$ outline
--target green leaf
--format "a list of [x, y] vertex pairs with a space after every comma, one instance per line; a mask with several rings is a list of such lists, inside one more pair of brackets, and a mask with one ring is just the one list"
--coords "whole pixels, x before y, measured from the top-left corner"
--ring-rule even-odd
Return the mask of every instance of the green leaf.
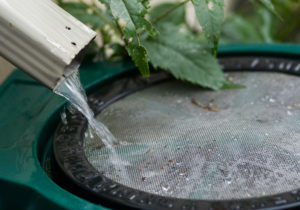
[[262, 37], [265, 42], [269, 43], [273, 42], [272, 35], [272, 14], [265, 8], [263, 7], [258, 9], [259, 18], [261, 23], [259, 26], [259, 30]]
[[128, 40], [133, 37], [137, 35], [137, 33], [146, 30], [151, 36], [156, 37], [158, 34], [158, 32], [149, 21], [146, 20], [144, 16], [146, 15], [147, 11], [146, 7], [145, 6], [142, 2], [141, 0], [111, 0], [110, 3], [110, 7], [113, 15], [115, 19], [119, 19], [123, 21], [125, 26], [123, 28], [124, 38]]
[[143, 77], [146, 77], [150, 75], [149, 67], [147, 59], [147, 52], [145, 48], [143, 46], [130, 43], [127, 47], [126, 45], [126, 49], [141, 73]]
[[141, 0], [142, 3], [146, 9], [149, 9], [150, 7], [150, 0]]
[[113, 50], [113, 52], [109, 58], [109, 59], [113, 61], [115, 60], [128, 59], [128, 54], [126, 50], [123, 45], [122, 45], [118, 43], [113, 43], [109, 45], [109, 48]]
[[269, 10], [280, 19], [282, 20], [282, 18], [278, 13], [275, 8], [272, 2], [270, 1], [272, 0], [260, 0], [261, 3]]
[[149, 68], [147, 58], [147, 52], [145, 48], [141, 45], [139, 36], [141, 31], [147, 31], [152, 37], [156, 37], [158, 34], [158, 32], [149, 21], [146, 20], [144, 16], [146, 15], [147, 11], [146, 4], [147, 6], [147, 1], [137, 0], [110, 0], [110, 7], [113, 15], [116, 20], [120, 22], [123, 22], [124, 26], [122, 28], [123, 34], [127, 44], [126, 49], [128, 53], [132, 58], [135, 63], [143, 76], [149, 76]]
[[222, 21], [224, 16], [224, 12], [223, 10], [224, 4], [223, 0], [192, 0], [192, 2], [195, 8], [195, 11], [201, 26], [209, 42], [213, 44], [213, 48], [212, 49], [214, 54], [216, 54], [219, 36], [221, 31]]
[[[162, 19], [161, 18], [160, 23], [167, 22], [175, 24], [181, 24], [185, 22], [185, 7], [183, 6], [181, 6], [177, 8], [171, 13], [167, 15]], [[163, 3], [156, 6], [152, 9], [150, 11], [150, 18], [151, 22], [154, 20], [166, 11], [173, 7], [177, 4], [175, 3]]]
[[179, 28], [175, 25], [169, 24], [164, 24], [159, 28], [161, 35], [156, 39], [150, 39], [142, 41], [148, 52], [148, 56], [152, 65], [156, 68], [159, 67], [165, 70], [169, 70], [173, 74], [175, 78], [188, 81], [195, 84], [214, 89], [218, 89], [222, 88], [226, 81], [225, 80], [220, 66], [215, 58], [209, 53], [205, 49], [201, 44], [190, 39], [186, 38], [185, 34], [179, 32]]
[[[242, 16], [231, 13], [227, 13], [227, 20], [224, 24], [222, 28], [222, 36], [220, 37], [220, 41], [221, 43], [242, 42], [263, 42], [264, 40], [260, 33], [259, 32], [259, 26], [256, 24], [254, 24], [247, 19]], [[259, 19], [255, 19], [256, 23]]]
[[109, 8], [110, 2], [110, 0], [99, 0], [99, 2], [100, 2]]

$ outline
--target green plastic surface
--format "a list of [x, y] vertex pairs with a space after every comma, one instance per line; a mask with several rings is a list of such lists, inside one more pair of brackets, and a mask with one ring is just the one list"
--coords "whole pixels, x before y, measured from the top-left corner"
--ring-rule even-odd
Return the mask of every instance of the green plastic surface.
[[[64, 104], [64, 100], [22, 72], [18, 70], [10, 75], [0, 88], [0, 105], [1, 103], [0, 119], [0, 209], [102, 209], [101, 207], [86, 201], [66, 191], [54, 183], [47, 175], [41, 166], [38, 157], [42, 155], [53, 132], [51, 128], [55, 128], [60, 117], [52, 114]], [[134, 68], [132, 62], [120, 62], [118, 63], [102, 63], [83, 65], [80, 71], [81, 80], [86, 89], [109, 78]], [[38, 138], [40, 140], [33, 141]], [[43, 124], [46, 120], [48, 122]]]
[[[51, 138], [59, 120], [59, 111], [65, 102], [62, 98], [56, 95], [22, 72], [18, 70], [11, 74], [7, 80], [0, 87], [0, 209], [104, 209], [104, 207], [99, 206], [78, 197], [61, 188], [50, 179], [42, 167], [40, 161], [47, 161], [47, 154], [51, 147]], [[80, 69], [81, 80], [85, 88], [90, 90], [94, 87], [102, 82], [135, 68], [131, 62], [119, 62], [117, 63], [100, 63], [83, 65]], [[300, 46], [294, 45], [273, 45], [252, 44], [248, 45], [231, 45], [221, 46], [219, 50], [221, 55], [232, 54], [252, 54], [250, 53], [276, 54], [279, 56], [300, 56]]]

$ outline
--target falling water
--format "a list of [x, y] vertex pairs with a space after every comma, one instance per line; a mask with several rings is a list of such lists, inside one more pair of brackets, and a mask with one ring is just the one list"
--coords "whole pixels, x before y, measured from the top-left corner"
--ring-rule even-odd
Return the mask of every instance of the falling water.
[[77, 70], [76, 72], [71, 75], [60, 84], [54, 91], [57, 94], [62, 96], [68, 100], [73, 107], [74, 107], [84, 115], [88, 121], [88, 122], [90, 126], [94, 132], [102, 141], [106, 146], [107, 147], [112, 149], [113, 148], [113, 144], [117, 143], [116, 139], [115, 138], [108, 129], [105, 125], [95, 119], [93, 111], [90, 108], [87, 102], [87, 98], [84, 90], [79, 79], [78, 72]]

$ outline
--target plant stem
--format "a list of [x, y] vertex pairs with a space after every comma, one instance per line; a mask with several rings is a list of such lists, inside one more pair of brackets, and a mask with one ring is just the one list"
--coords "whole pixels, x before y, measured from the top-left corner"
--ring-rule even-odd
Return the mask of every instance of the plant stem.
[[169, 14], [179, 7], [187, 3], [189, 0], [184, 0], [186, 1], [181, 2], [177, 4], [176, 4], [169, 9], [167, 10], [159, 16], [152, 21], [152, 24], [155, 24]]

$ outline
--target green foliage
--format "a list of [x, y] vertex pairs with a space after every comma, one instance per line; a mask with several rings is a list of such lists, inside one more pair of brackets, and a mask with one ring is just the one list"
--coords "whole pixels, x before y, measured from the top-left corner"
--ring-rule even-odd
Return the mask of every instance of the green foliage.
[[281, 17], [276, 10], [275, 7], [271, 1], [272, 0], [260, 0], [261, 3], [274, 14], [279, 18], [281, 19]]
[[147, 9], [141, 0], [132, 0], [128, 1], [124, 0], [111, 0], [110, 3], [110, 8], [115, 19], [118, 20], [123, 20], [125, 25], [123, 28], [124, 38], [128, 40], [138, 35], [139, 32], [143, 31], [147, 31], [150, 35], [154, 37], [158, 35], [158, 32], [148, 20], [146, 20], [144, 16], [147, 14]]
[[[62, 0], [58, 0], [57, 2], [59, 6], [60, 6], [82, 22], [89, 25], [90, 26], [95, 30], [103, 27], [108, 24], [113, 24], [113, 20], [111, 16], [110, 16], [108, 12], [104, 12], [99, 8], [90, 6], [90, 5], [82, 3], [83, 2], [65, 2]], [[90, 8], [92, 7], [93, 9]]]
[[144, 31], [148, 32], [152, 37], [156, 37], [158, 34], [158, 32], [149, 21], [147, 21], [144, 17], [148, 11], [144, 3], [138, 0], [132, 0], [128, 1], [124, 0], [110, 0], [110, 8], [115, 19], [120, 22], [123, 21], [124, 26], [121, 29], [123, 34], [123, 38], [124, 38], [127, 44], [126, 48], [129, 54], [132, 58], [135, 63], [143, 76], [147, 76], [150, 74], [149, 67], [147, 59], [147, 50], [141, 45], [140, 40], [140, 33]]
[[[185, 15], [186, 15], [185, 11], [185, 7], [177, 7], [173, 12], [168, 14], [159, 22], [161, 23], [165, 23], [165, 22], [170, 23], [177, 24], [175, 25], [181, 24], [185, 22]], [[162, 3], [151, 9], [150, 14], [150, 20], [153, 21], [159, 17], [165, 12], [169, 10], [177, 4], [175, 3]]]
[[238, 15], [234, 13], [228, 13], [226, 21], [223, 26], [221, 40], [220, 38], [221, 43], [240, 42], [265, 42], [270, 43], [274, 41], [274, 38], [272, 34], [272, 30], [273, 26], [272, 21], [272, 15], [266, 8], [262, 7], [255, 7], [256, 11], [256, 14], [254, 18], [246, 18], [242, 16]]
[[223, 26], [222, 33], [220, 40], [221, 43], [242, 42], [244, 43], [247, 42], [260, 42], [264, 41], [259, 29], [260, 25], [256, 24], [252, 24], [249, 20], [241, 16], [237, 15], [233, 13], [229, 13], [228, 12], [226, 21]]
[[132, 58], [142, 75], [142, 76], [146, 77], [150, 75], [149, 67], [147, 57], [147, 51], [145, 47], [139, 44], [135, 44], [131, 43], [127, 45], [126, 49], [128, 52], [128, 53]]
[[[289, 11], [293, 10], [294, 15], [299, 13], [294, 4], [299, 4], [299, 0], [290, 0], [288, 4], [280, 0], [261, 0], [237, 1], [246, 7], [228, 14], [224, 21], [224, 5], [223, 0], [180, 0], [170, 3], [161, 3], [151, 8], [148, 0], [91, 0], [91, 4], [81, 0], [72, 3], [66, 0], [56, 0], [59, 5], [84, 23], [89, 25], [100, 34], [100, 42], [94, 43], [90, 54], [93, 60], [98, 59], [105, 60], [131, 57], [143, 76], [148, 76], [150, 72], [149, 62], [153, 67], [169, 71], [177, 78], [212, 89], [229, 88], [239, 88], [243, 86], [233, 84], [225, 80], [220, 66], [215, 58], [219, 41], [221, 35], [221, 42], [255, 42], [262, 41], [271, 42], [287, 36], [292, 33], [279, 32], [276, 35], [276, 24], [280, 25], [283, 21], [274, 20], [274, 15], [290, 18], [294, 27], [287, 27], [286, 31], [294, 33], [294, 29], [300, 21], [296, 18], [292, 18]], [[189, 25], [186, 20], [186, 2], [191, 2], [194, 8], [202, 29], [203, 33]], [[245, 11], [250, 14], [256, 15], [244, 15]], [[223, 30], [221, 25], [225, 22]]]
[[273, 30], [272, 37], [273, 35], [275, 41], [299, 42], [300, 40], [299, 36], [300, 22], [300, 18], [296, 18], [299, 16], [300, 12], [300, 1], [298, 0], [290, 0], [288, 1], [277, 0], [273, 1], [276, 8], [281, 16], [283, 20], [273, 19], [272, 20], [272, 32]]
[[222, 22], [224, 16], [224, 12], [223, 6], [224, 8], [224, 4], [223, 0], [192, 0], [193, 6], [194, 4], [196, 14], [204, 32], [209, 42], [213, 44], [213, 48], [212, 49], [214, 54], [216, 55], [218, 42], [221, 30]]
[[222, 87], [225, 81], [224, 80], [222, 71], [215, 58], [209, 53], [205, 49], [202, 44], [188, 39], [184, 34], [180, 32], [178, 26], [168, 23], [161, 25], [160, 30], [161, 35], [156, 39], [150, 39], [143, 41], [144, 46], [147, 48], [150, 61], [154, 67], [159, 67], [165, 70], [169, 70], [177, 79], [186, 80], [192, 83], [213, 89], [218, 89]]
[[284, 1], [282, 0], [274, 0], [267, 2], [273, 5], [272, 8], [274, 8], [277, 14], [280, 15], [281, 19], [274, 15], [274, 12], [259, 0], [254, 0], [248, 1], [238, 0], [235, 6], [231, 12], [227, 14], [224, 22], [220, 41], [221, 43], [242, 42], [299, 42], [300, 18], [295, 18], [300, 12], [300, 0], [294, 0]]

